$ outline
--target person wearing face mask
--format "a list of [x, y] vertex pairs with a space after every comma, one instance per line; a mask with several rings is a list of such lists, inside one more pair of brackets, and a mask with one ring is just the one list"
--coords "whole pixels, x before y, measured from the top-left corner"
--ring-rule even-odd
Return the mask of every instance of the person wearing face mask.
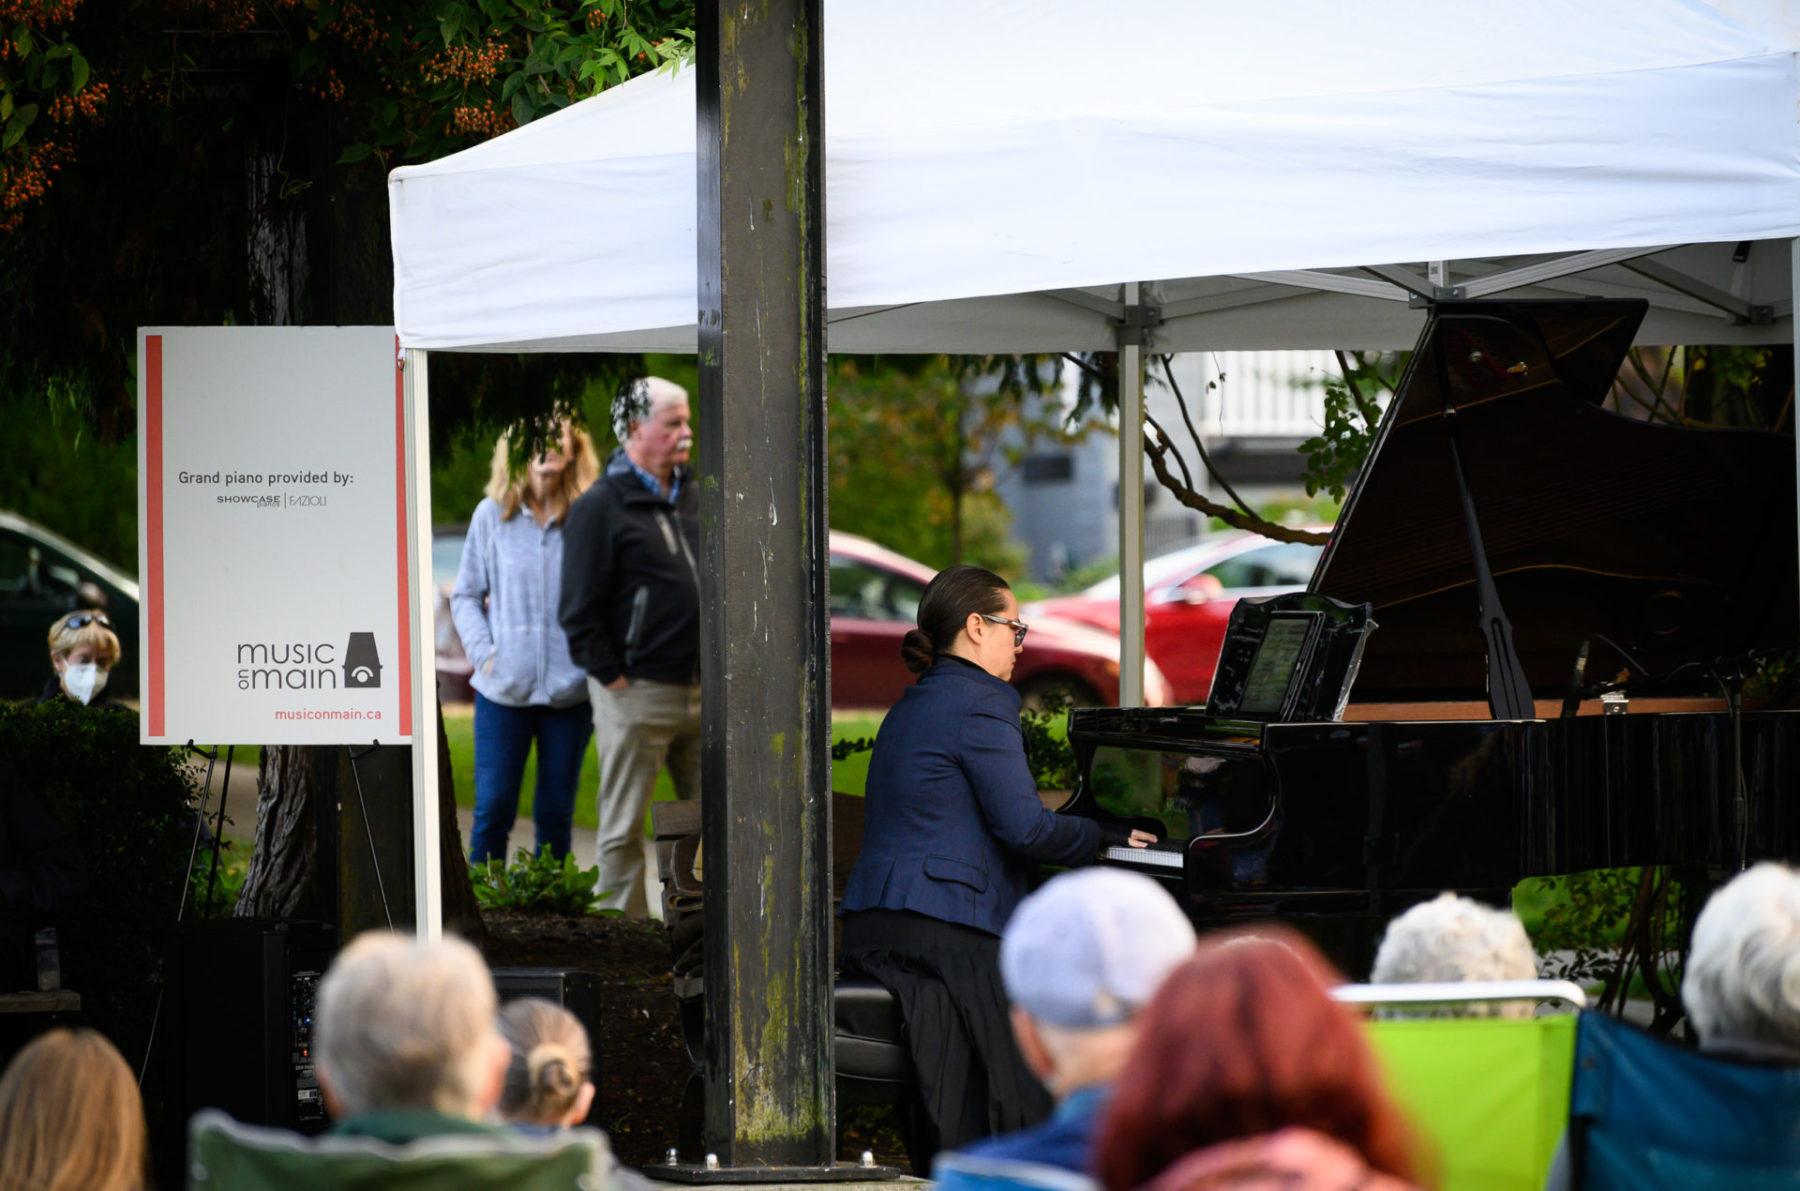
[[108, 674], [120, 661], [121, 647], [105, 612], [83, 610], [66, 614], [53, 623], [47, 635], [50, 660], [54, 673], [36, 702], [40, 704], [59, 698], [66, 698], [83, 706], [125, 710], [125, 705], [104, 695]]

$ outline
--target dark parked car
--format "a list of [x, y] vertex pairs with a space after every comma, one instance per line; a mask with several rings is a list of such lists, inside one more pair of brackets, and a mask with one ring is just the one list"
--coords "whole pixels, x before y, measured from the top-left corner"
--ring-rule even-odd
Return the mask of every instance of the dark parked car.
[[105, 694], [123, 700], [136, 700], [139, 687], [139, 587], [135, 580], [59, 535], [12, 512], [0, 511], [0, 698], [15, 699], [39, 695], [51, 673], [46, 640], [49, 627], [59, 616], [82, 607], [105, 611], [121, 644], [121, 662], [109, 676]]
[[434, 636], [439, 695], [444, 702], [473, 702], [473, 690], [470, 684], [472, 668], [453, 623], [449, 601], [458, 573], [467, 526], [463, 523], [435, 527], [432, 550], [432, 577], [435, 594], [434, 611]]

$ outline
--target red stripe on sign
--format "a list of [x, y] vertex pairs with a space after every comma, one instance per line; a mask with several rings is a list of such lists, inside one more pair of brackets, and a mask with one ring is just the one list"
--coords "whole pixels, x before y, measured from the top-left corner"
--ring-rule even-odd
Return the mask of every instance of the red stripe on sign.
[[409, 494], [406, 474], [405, 389], [397, 336], [395, 342], [396, 513], [399, 664], [399, 735], [412, 735], [411, 639], [410, 566], [407, 527], [407, 505]]
[[159, 335], [145, 336], [145, 412], [147, 559], [147, 601], [148, 735], [162, 738], [166, 726], [165, 681], [163, 442], [163, 337]]

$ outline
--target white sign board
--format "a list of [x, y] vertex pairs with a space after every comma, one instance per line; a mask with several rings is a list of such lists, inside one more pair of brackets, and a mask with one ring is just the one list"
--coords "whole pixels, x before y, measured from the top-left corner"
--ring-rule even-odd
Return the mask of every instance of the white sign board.
[[410, 743], [412, 727], [404, 415], [395, 332], [383, 327], [219, 327], [139, 329], [139, 500], [141, 601], [141, 740], [146, 743], [365, 744]]

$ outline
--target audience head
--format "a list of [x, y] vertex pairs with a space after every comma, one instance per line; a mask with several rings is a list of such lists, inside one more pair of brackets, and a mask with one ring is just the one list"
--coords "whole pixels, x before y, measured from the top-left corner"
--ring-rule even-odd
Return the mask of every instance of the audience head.
[[500, 1116], [515, 1124], [567, 1126], [585, 1119], [596, 1090], [591, 1080], [591, 1053], [586, 1032], [577, 1018], [562, 1007], [541, 998], [524, 998], [505, 1004], [499, 1015], [499, 1029], [511, 1052], [499, 1108]]
[[1081, 1087], [1113, 1081], [1136, 1035], [1135, 1019], [1171, 971], [1194, 953], [1195, 935], [1192, 926], [1170, 896], [1151, 878], [1110, 868], [1088, 868], [1057, 876], [1020, 903], [1006, 926], [1000, 946], [1000, 967], [1012, 1008], [1014, 1032], [1029, 1066], [1059, 1096]]
[[[1518, 916], [1448, 892], [1412, 908], [1390, 921], [1376, 954], [1370, 982], [1377, 984], [1444, 983], [1537, 979], [1537, 958]], [[1456, 1009], [1460, 1016], [1531, 1016], [1532, 1007], [1529, 1001], [1480, 1003]]]
[[902, 659], [909, 670], [919, 674], [930, 668], [938, 654], [957, 653], [1003, 679], [1009, 679], [1017, 649], [1014, 627], [988, 618], [1018, 619], [1017, 602], [1006, 581], [989, 570], [971, 565], [956, 565], [939, 572], [926, 587], [917, 610], [918, 627], [906, 633], [901, 644]]
[[104, 688], [108, 673], [120, 661], [121, 647], [106, 614], [92, 609], [85, 609], [66, 614], [55, 621], [47, 634], [50, 660], [64, 692], [71, 698], [85, 705], [92, 702]]
[[30, 1042], [14, 1059], [0, 1080], [0, 1187], [48, 1191], [139, 1191], [147, 1186], [147, 1129], [135, 1077], [117, 1050], [104, 1036], [90, 1029], [55, 1029]]
[[1139, 1019], [1137, 1042], [1119, 1078], [1097, 1142], [1095, 1171], [1108, 1191], [1138, 1189], [1191, 1152], [1228, 1141], [1271, 1134], [1288, 1127], [1305, 1128], [1341, 1143], [1374, 1169], [1406, 1181], [1414, 1172], [1410, 1130], [1381, 1083], [1378, 1065], [1355, 1015], [1332, 1000], [1328, 990], [1339, 978], [1311, 943], [1288, 928], [1270, 925], [1254, 935], [1204, 939], [1195, 955], [1171, 974]]
[[688, 464], [692, 440], [691, 417], [687, 391], [680, 386], [660, 377], [641, 377], [626, 383], [616, 394], [612, 408], [612, 422], [615, 435], [631, 460], [640, 467], [660, 477], [666, 476], [675, 466]]
[[542, 452], [520, 463], [513, 458], [511, 432], [503, 433], [497, 440], [490, 468], [490, 476], [484, 494], [499, 506], [502, 520], [510, 519], [524, 502], [532, 480], [540, 478], [548, 483], [550, 521], [557, 521], [566, 513], [567, 507], [593, 483], [599, 474], [599, 464], [595, 446], [587, 432], [566, 419], [549, 428]]
[[393, 933], [370, 932], [357, 937], [333, 962], [319, 986], [316, 1010], [315, 1062], [321, 1086], [334, 1117], [351, 1117], [382, 1110], [415, 1109], [474, 1119], [485, 1117], [498, 1101], [509, 1052], [495, 1025], [497, 999], [488, 969], [472, 945], [452, 937], [433, 944]]
[[1745, 1052], [1758, 1057], [1780, 1057], [1800, 1064], [1800, 873], [1776, 863], [1759, 863], [1715, 892], [1695, 921], [1681, 996], [1703, 1050]]

